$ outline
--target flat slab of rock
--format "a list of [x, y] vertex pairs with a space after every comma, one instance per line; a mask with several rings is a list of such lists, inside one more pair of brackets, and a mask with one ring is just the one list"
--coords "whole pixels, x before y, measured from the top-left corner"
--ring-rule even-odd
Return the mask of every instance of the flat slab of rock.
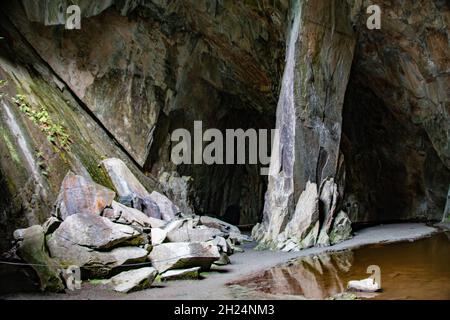
[[159, 227], [165, 225], [166, 222], [162, 220], [150, 217], [138, 210], [124, 205], [118, 202], [113, 201], [111, 207], [104, 210], [103, 215], [105, 217], [116, 223], [124, 224], [142, 227]]
[[169, 270], [165, 272], [161, 275], [161, 280], [163, 281], [176, 280], [183, 280], [198, 279], [199, 277], [199, 273], [201, 269], [200, 267], [192, 267], [194, 268], [185, 269]]
[[110, 206], [115, 197], [115, 192], [105, 187], [95, 183], [81, 176], [69, 172], [63, 180], [56, 203], [56, 214], [61, 220], [65, 220], [69, 216], [79, 213], [87, 213], [95, 215], [99, 215], [105, 207]]
[[148, 251], [142, 248], [133, 246], [120, 247], [113, 249], [110, 251], [97, 251], [74, 243], [65, 239], [57, 238], [53, 235], [48, 236], [47, 243], [51, 257], [55, 259], [59, 264], [66, 268], [72, 265], [78, 266], [90, 276], [95, 277], [104, 277], [110, 274], [112, 270], [127, 264], [143, 263], [147, 260]]
[[136, 240], [138, 242], [132, 244], [139, 244], [139, 234], [136, 230], [129, 226], [113, 223], [109, 219], [96, 215], [85, 213], [81, 213], [67, 217], [54, 233], [52, 238], [57, 242], [60, 238], [69, 241], [74, 244], [94, 249], [109, 249], [120, 243]]
[[110, 283], [112, 284], [114, 290], [118, 292], [125, 293], [145, 289], [150, 287], [158, 273], [155, 268], [149, 267], [146, 267], [138, 269], [122, 272], [110, 279]]
[[200, 223], [205, 226], [218, 229], [227, 234], [231, 233], [240, 234], [241, 234], [239, 228], [233, 225], [216, 218], [211, 217], [207, 216], [201, 216], [200, 219]]
[[206, 227], [200, 228], [190, 228], [186, 222], [180, 228], [170, 231], [167, 235], [167, 239], [171, 242], [205, 242], [213, 239], [218, 236], [223, 236], [223, 234], [220, 230], [213, 228]]
[[158, 271], [160, 273], [173, 269], [179, 269], [193, 267], [200, 267], [204, 270], [208, 270], [213, 262], [220, 259], [220, 254], [216, 245], [210, 243], [194, 242], [196, 243], [181, 242], [177, 243], [165, 243], [155, 246], [148, 256], [153, 265]]
[[19, 229], [19, 232], [15, 232], [16, 236], [20, 235], [21, 240], [17, 252], [20, 257], [28, 263], [32, 264], [32, 268], [36, 271], [40, 281], [40, 286], [41, 290], [57, 292], [63, 291], [65, 287], [59, 275], [59, 265], [52, 259], [51, 259], [45, 250], [45, 237], [43, 228], [39, 225], [35, 225], [25, 229]]
[[119, 196], [120, 202], [126, 205], [134, 208], [142, 212], [146, 215], [153, 218], [161, 219], [162, 215], [159, 205], [152, 199], [150, 194], [131, 171], [122, 160], [115, 158], [108, 158], [110, 159], [103, 160], [101, 164], [109, 176]]
[[161, 215], [162, 220], [169, 221], [174, 219], [179, 212], [180, 214], [180, 209], [168, 198], [164, 195], [156, 191], [153, 191], [150, 195], [150, 199], [156, 203], [159, 208]]
[[152, 228], [151, 231], [151, 241], [152, 245], [158, 245], [163, 243], [166, 238], [167, 234], [168, 233], [164, 230], [160, 228]]
[[102, 161], [101, 164], [108, 174], [114, 186], [117, 191], [119, 197], [124, 200], [128, 199], [130, 201], [136, 196], [140, 198], [148, 198], [150, 195], [148, 191], [145, 188], [126, 165], [123, 161], [117, 158], [109, 158]]

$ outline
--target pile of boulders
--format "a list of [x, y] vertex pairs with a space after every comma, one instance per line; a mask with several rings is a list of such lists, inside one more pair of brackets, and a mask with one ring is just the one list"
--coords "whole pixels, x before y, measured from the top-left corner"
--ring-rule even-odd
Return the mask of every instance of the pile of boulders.
[[236, 245], [251, 239], [242, 234], [237, 227], [212, 217], [183, 213], [167, 196], [155, 191], [149, 193], [120, 159], [107, 159], [102, 162], [102, 166], [108, 174], [116, 191], [111, 190], [92, 181], [89, 177], [85, 177], [69, 172], [63, 180], [53, 214], [42, 226], [38, 225], [14, 231], [18, 256], [33, 267], [39, 278], [42, 290], [63, 291], [67, 285], [67, 270], [75, 270], [79, 268], [82, 279], [107, 279], [101, 282], [111, 284], [115, 291], [126, 292], [149, 287], [155, 278], [163, 280], [199, 278], [199, 271], [210, 269], [212, 264], [223, 265], [230, 263], [229, 255], [239, 249]]

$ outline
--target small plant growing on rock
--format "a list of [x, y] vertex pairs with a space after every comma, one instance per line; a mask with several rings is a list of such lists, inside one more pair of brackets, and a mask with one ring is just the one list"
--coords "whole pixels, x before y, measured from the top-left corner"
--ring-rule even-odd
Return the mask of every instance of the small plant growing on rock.
[[26, 96], [18, 94], [12, 98], [13, 102], [19, 107], [20, 111], [27, 115], [31, 121], [35, 124], [46, 134], [48, 141], [56, 146], [61, 149], [68, 150], [71, 142], [70, 137], [66, 132], [64, 127], [58, 123], [54, 123], [50, 116], [48, 111], [45, 107], [41, 106], [37, 112], [26, 100]]

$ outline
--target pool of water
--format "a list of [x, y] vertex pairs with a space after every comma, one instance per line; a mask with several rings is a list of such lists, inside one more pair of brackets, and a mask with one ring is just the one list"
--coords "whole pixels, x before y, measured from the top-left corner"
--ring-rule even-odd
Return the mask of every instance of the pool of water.
[[450, 300], [450, 233], [440, 233], [428, 238], [410, 242], [371, 245], [352, 250], [318, 255], [299, 259], [280, 266], [275, 267], [232, 285], [234, 289], [239, 288], [240, 294], [252, 298], [276, 297], [281, 298], [290, 297], [312, 299], [326, 299], [346, 292], [347, 282], [351, 280], [360, 280], [371, 276], [367, 272], [367, 267], [371, 265], [379, 265], [382, 291], [375, 294], [358, 294], [358, 298], [369, 299], [429, 299]]

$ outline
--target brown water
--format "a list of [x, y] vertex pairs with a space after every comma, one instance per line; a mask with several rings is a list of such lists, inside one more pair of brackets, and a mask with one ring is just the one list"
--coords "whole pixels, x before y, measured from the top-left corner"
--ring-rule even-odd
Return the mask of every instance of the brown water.
[[324, 299], [345, 292], [348, 280], [359, 280], [370, 277], [366, 272], [369, 265], [378, 265], [381, 270], [381, 280], [382, 292], [374, 294], [359, 294], [359, 298], [384, 299], [429, 299], [450, 300], [450, 233], [441, 233], [431, 237], [413, 242], [372, 245], [349, 251], [318, 255], [297, 260], [282, 266], [275, 267], [239, 283], [240, 292], [255, 297], [285, 297], [294, 296], [298, 298], [317, 299]]

